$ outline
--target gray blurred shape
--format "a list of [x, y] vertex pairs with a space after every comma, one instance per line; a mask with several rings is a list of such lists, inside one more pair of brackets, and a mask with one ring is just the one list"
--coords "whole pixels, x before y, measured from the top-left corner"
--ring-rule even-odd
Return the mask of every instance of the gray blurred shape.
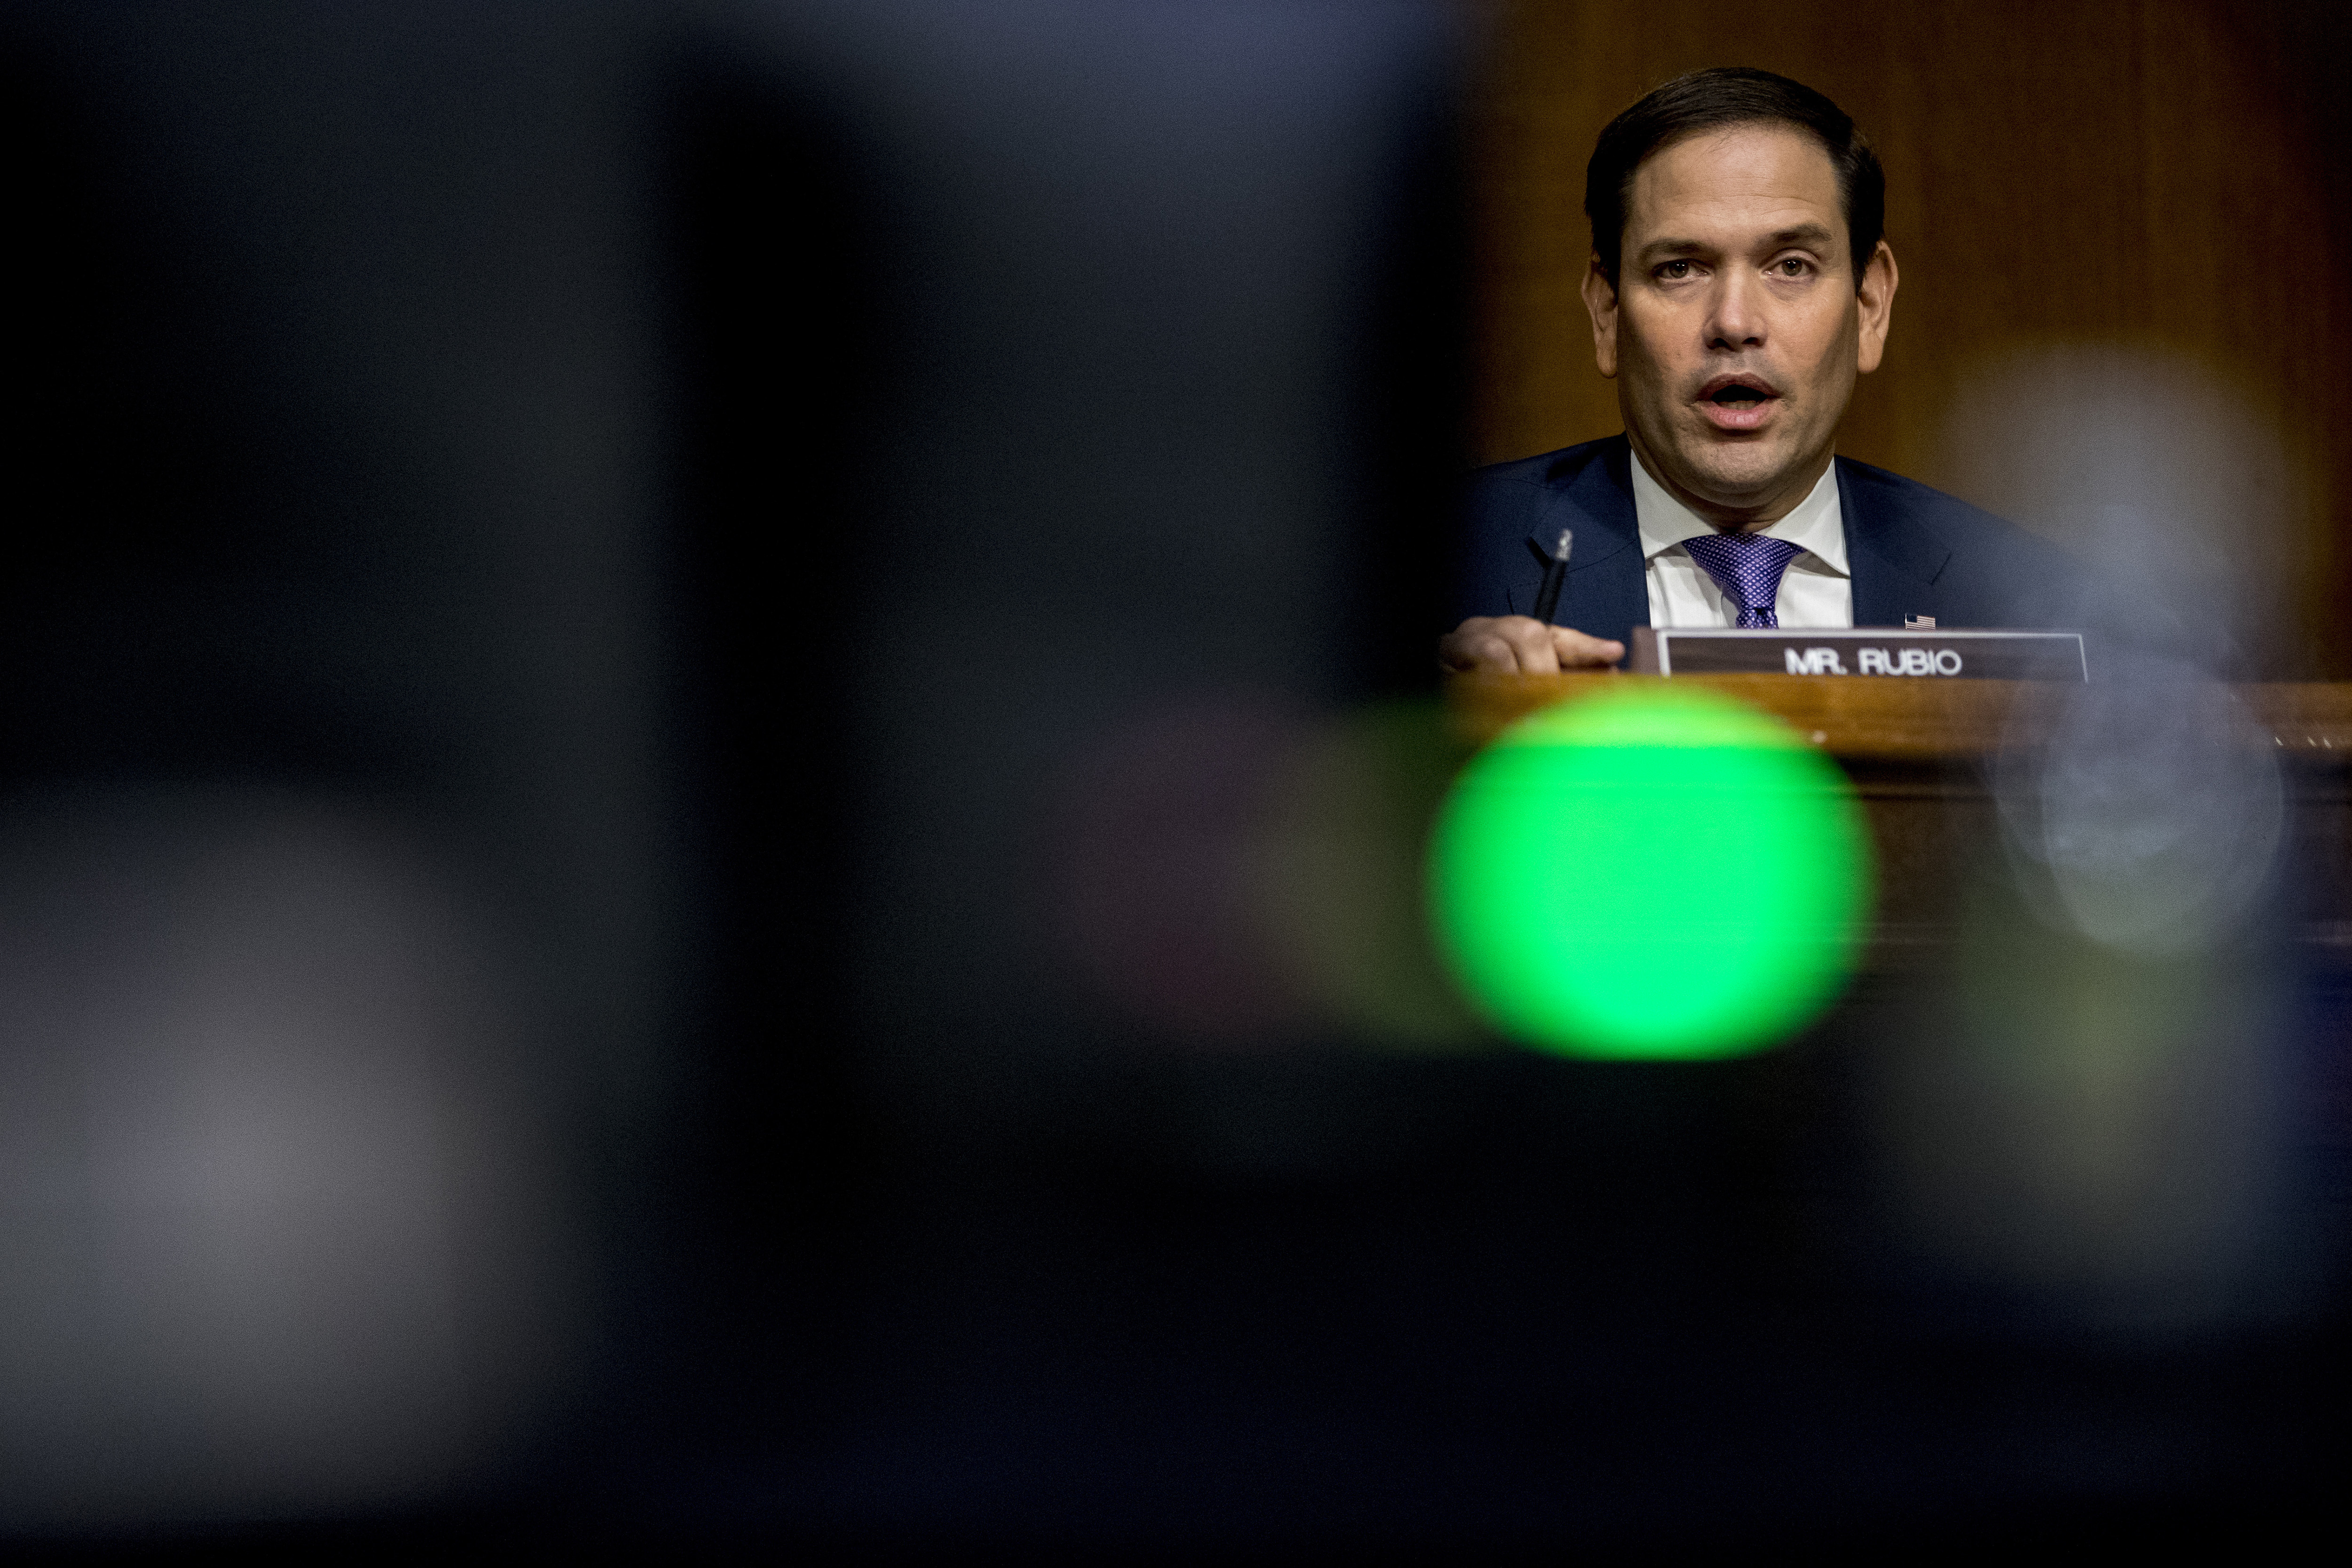
[[1998, 794], [2006, 845], [2017, 861], [2021, 885], [2048, 918], [2103, 944], [2152, 956], [2186, 955], [2223, 947], [2242, 936], [2273, 887], [2287, 805], [2275, 744], [2234, 693], [2189, 667], [2138, 657], [2094, 685], [2034, 694], [2037, 708], [2058, 707], [2056, 721], [2038, 745], [2012, 747], [2000, 763]]
[[2124, 641], [2237, 678], [2295, 652], [2290, 632], [2298, 584], [2294, 548], [2308, 489], [2261, 407], [2214, 369], [2165, 351], [2095, 341], [2017, 343], [1978, 362], [1962, 376], [1944, 416], [1938, 472], [1961, 497], [2029, 526], [2090, 563], [2112, 603], [2100, 629]]
[[511, 1455], [575, 1348], [560, 1298], [570, 1234], [532, 1110], [519, 1093], [513, 952], [425, 841], [362, 811], [286, 796], [134, 793], [10, 805], [0, 837], [0, 1525], [21, 1529], [341, 1514], [462, 1497]]

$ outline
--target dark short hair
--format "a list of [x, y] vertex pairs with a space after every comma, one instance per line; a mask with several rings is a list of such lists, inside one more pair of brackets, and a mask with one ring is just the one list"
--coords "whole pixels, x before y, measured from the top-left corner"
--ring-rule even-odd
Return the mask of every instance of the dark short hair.
[[1633, 177], [1643, 162], [1673, 143], [1707, 131], [1761, 121], [1790, 124], [1811, 135], [1827, 153], [1837, 176], [1856, 287], [1884, 233], [1885, 174], [1876, 155], [1850, 116], [1822, 93], [1783, 76], [1748, 68], [1715, 68], [1685, 74], [1654, 89], [1611, 121], [1601, 133], [1588, 166], [1584, 208], [1591, 225], [1592, 247], [1612, 288], [1618, 279], [1626, 205]]

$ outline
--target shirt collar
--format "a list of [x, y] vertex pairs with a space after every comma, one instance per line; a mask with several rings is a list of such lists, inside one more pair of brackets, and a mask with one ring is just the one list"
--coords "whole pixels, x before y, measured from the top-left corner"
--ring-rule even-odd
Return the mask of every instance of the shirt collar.
[[[1849, 575], [1835, 460], [1832, 462], [1808, 495], [1786, 515], [1759, 531], [1797, 545], [1840, 576]], [[1650, 473], [1636, 452], [1631, 466], [1638, 529], [1645, 562], [1689, 539], [1717, 531], [1676, 499]]]

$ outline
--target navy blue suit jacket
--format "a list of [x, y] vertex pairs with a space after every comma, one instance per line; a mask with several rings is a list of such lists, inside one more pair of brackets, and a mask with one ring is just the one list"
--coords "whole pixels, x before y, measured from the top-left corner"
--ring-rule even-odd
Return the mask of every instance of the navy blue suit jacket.
[[[1891, 472], [1838, 457], [1834, 459], [1851, 576], [1854, 626], [1900, 627], [1909, 618], [1932, 616], [1938, 626], [2082, 629], [2097, 618], [2094, 581], [2073, 558], [2004, 520]], [[1551, 545], [1562, 526], [1575, 531], [1571, 563], [1553, 621], [1597, 637], [1625, 641], [1631, 627], [1649, 625], [1645, 562], [1639, 542], [1627, 437], [1622, 435], [1476, 471], [1468, 494], [1466, 554], [1454, 617], [1531, 613]]]

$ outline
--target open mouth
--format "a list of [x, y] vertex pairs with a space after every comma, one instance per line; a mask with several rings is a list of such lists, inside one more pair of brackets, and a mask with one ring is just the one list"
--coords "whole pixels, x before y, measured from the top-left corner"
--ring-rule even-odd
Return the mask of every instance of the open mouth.
[[1727, 430], [1751, 429], [1760, 425], [1780, 394], [1759, 377], [1744, 374], [1720, 376], [1701, 387], [1698, 401], [1714, 425]]
[[1736, 407], [1751, 406], [1776, 397], [1779, 394], [1760, 377], [1738, 374], [1719, 377], [1706, 384], [1700, 393], [1701, 400], [1720, 405]]

